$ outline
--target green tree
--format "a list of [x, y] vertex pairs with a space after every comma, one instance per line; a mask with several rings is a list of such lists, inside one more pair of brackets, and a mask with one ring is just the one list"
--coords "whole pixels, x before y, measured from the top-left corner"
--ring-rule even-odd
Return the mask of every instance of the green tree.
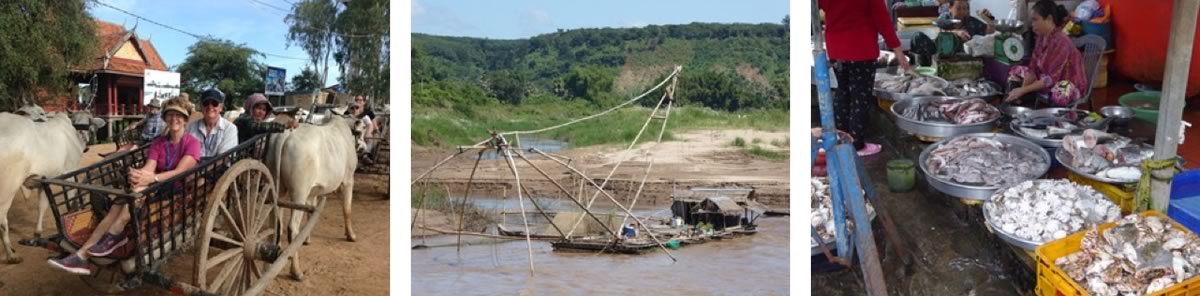
[[516, 105], [520, 103], [528, 93], [527, 88], [527, 77], [518, 71], [503, 70], [491, 73], [488, 77], [488, 84], [493, 96], [504, 102]]
[[345, 84], [351, 93], [369, 95], [373, 98], [382, 97], [389, 91], [388, 82], [385, 72], [389, 63], [389, 0], [358, 0], [347, 2], [346, 9], [338, 14], [335, 24], [337, 35], [337, 49], [335, 54], [339, 67], [342, 71], [341, 82]]
[[738, 88], [738, 83], [746, 83], [742, 81], [738, 81], [738, 77], [729, 72], [713, 70], [707, 70], [691, 75], [685, 75], [681, 76], [679, 95], [685, 101], [699, 104], [710, 108], [723, 110], [734, 111], [750, 106], [745, 106], [745, 93]]
[[215, 86], [222, 90], [231, 101], [227, 102], [227, 106], [236, 106], [251, 94], [264, 91], [265, 86], [263, 78], [267, 67], [254, 59], [262, 54], [242, 44], [237, 44], [227, 40], [201, 40], [190, 46], [188, 54], [183, 63], [177, 66], [175, 70], [181, 73], [181, 82], [183, 91], [193, 94], [193, 99], [199, 99], [195, 95], [204, 89]]
[[574, 67], [563, 79], [563, 86], [569, 98], [583, 99], [598, 104], [603, 104], [613, 86], [613, 76], [600, 67], [589, 66], [587, 67]]
[[79, 0], [47, 1], [37, 0], [0, 0], [0, 110], [14, 110], [23, 102], [40, 103], [35, 94], [42, 90], [50, 95], [59, 94], [70, 89], [69, 69], [81, 65], [94, 56], [97, 39], [93, 19], [86, 11], [85, 1]]
[[322, 87], [319, 75], [309, 67], [307, 67], [298, 74], [292, 77], [290, 86], [292, 91], [313, 91]]
[[287, 46], [298, 45], [310, 56], [310, 62], [314, 69], [321, 69], [320, 77], [322, 82], [327, 80], [329, 68], [328, 63], [334, 50], [335, 38], [335, 22], [338, 12], [336, 0], [303, 0], [295, 4], [291, 13], [284, 19], [289, 26], [287, 37]]

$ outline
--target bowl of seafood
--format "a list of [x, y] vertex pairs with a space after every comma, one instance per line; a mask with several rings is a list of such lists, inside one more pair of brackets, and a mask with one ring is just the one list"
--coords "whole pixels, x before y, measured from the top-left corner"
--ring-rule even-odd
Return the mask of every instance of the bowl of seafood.
[[1088, 186], [1075, 183], [1068, 180], [1030, 180], [998, 189], [984, 205], [982, 210], [988, 227], [1003, 240], [1012, 245], [1031, 251], [1044, 243], [1065, 237], [1071, 234], [1099, 224], [1115, 221], [1120, 218], [1120, 208], [1102, 194]]
[[951, 86], [946, 89], [945, 93], [949, 96], [967, 98], [979, 98], [987, 100], [999, 97], [1003, 95], [1002, 88], [995, 83], [983, 78], [974, 80], [968, 79], [963, 79], [951, 81]]
[[986, 201], [1000, 188], [1028, 180], [1040, 178], [1049, 170], [1051, 159], [1049, 153], [1041, 147], [1025, 139], [1013, 135], [994, 133], [974, 133], [955, 136], [928, 146], [919, 156], [919, 164], [927, 182], [938, 191], [951, 196], [966, 199]]
[[1140, 168], [1141, 162], [1153, 158], [1153, 147], [1144, 143], [1138, 143], [1129, 138], [1096, 130], [1089, 129], [1078, 135], [1072, 135], [1064, 138], [1062, 148], [1055, 152], [1055, 156], [1059, 163], [1071, 171], [1084, 177], [1093, 180], [1113, 184], [1127, 184], [1139, 181], [1142, 173]]
[[1090, 116], [1088, 111], [1075, 109], [1061, 108], [1046, 108], [1027, 111], [1014, 116], [1008, 127], [1016, 134], [1044, 147], [1054, 148], [1061, 147], [1063, 138], [1072, 134], [1077, 134], [1088, 128], [1096, 126], [1100, 121], [1094, 117]]
[[995, 122], [1000, 116], [1000, 110], [981, 99], [967, 99], [952, 97], [923, 96], [900, 100], [891, 106], [891, 110], [895, 115], [897, 127], [919, 136], [942, 138], [963, 134], [985, 132], [992, 131]]
[[1038, 257], [1045, 262], [1053, 262], [1046, 271], [1049, 276], [1075, 282], [1079, 291], [1070, 294], [1105, 295], [1188, 295], [1200, 281], [1197, 277], [1200, 273], [1200, 237], [1166, 216], [1156, 211], [1148, 211], [1126, 216], [1113, 223], [1108, 223], [1073, 235], [1067, 239], [1053, 242], [1038, 250]]
[[885, 73], [877, 73], [874, 88], [875, 95], [881, 99], [891, 101], [896, 101], [915, 96], [946, 95], [946, 89], [951, 87], [951, 82], [936, 76], [907, 73], [903, 73], [896, 75]]
[[[812, 191], [810, 225], [817, 232], [810, 234], [814, 236], [820, 236], [826, 247], [832, 250], [836, 249], [836, 228], [832, 208], [832, 200], [831, 191], [829, 187], [828, 178], [824, 177], [811, 178]], [[811, 256], [822, 254], [820, 246], [815, 238], [810, 238]], [[870, 203], [866, 204], [867, 213], [872, 221], [876, 218], [876, 214]], [[848, 226], [852, 229], [854, 224], [848, 209], [846, 214]]]

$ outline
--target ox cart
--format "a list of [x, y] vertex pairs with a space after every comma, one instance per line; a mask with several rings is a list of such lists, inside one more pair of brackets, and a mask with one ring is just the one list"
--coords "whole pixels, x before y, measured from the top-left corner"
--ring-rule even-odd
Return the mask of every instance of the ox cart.
[[[132, 216], [125, 233], [131, 241], [108, 257], [88, 259], [100, 269], [82, 277], [87, 284], [104, 293], [116, 293], [147, 285], [164, 288], [176, 294], [197, 295], [259, 295], [273, 281], [312, 232], [326, 201], [325, 197], [319, 197], [314, 206], [294, 204], [279, 200], [276, 182], [264, 162], [268, 147], [267, 135], [260, 135], [242, 143], [229, 151], [205, 160], [186, 172], [154, 184], [139, 192], [133, 192], [126, 181], [129, 167], [142, 167], [146, 160], [148, 144], [56, 178], [41, 178], [41, 188], [49, 199], [58, 233], [50, 237], [29, 239], [29, 244], [49, 249], [64, 257], [81, 246], [112, 205], [127, 204]], [[292, 243], [283, 237], [281, 209], [291, 209], [293, 214], [310, 215]], [[169, 275], [167, 265], [172, 259], [193, 261], [189, 282]]]
[[373, 137], [363, 137], [368, 147], [366, 150], [359, 153], [360, 164], [368, 164], [359, 166], [359, 172], [373, 174], [388, 175], [389, 171], [390, 145], [390, 116], [386, 113], [378, 113], [378, 119], [376, 121], [379, 126]]

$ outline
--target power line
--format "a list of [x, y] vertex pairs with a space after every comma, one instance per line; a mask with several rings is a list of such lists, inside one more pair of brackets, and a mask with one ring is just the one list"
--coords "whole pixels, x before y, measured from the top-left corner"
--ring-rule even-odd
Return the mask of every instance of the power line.
[[[99, 0], [93, 0], [95, 3], [123, 13], [159, 26], [176, 31], [183, 34], [205, 41], [216, 40], [216, 38], [211, 37], [189, 32], [178, 28], [155, 21], [120, 8], [103, 2]], [[251, 48], [253, 50], [257, 53], [268, 56], [287, 59], [301, 60], [308, 61], [309, 59], [276, 54], [265, 52]]]
[[284, 9], [271, 4], [267, 3], [257, 0], [248, 0], [277, 10], [278, 10], [285, 13], [290, 13], [290, 10]]
[[172, 26], [160, 23], [125, 10], [105, 3], [98, 0], [93, 0], [98, 4], [118, 11], [148, 22], [188, 35], [198, 39], [208, 39], [208, 37], [203, 36], [185, 31], [181, 29], [176, 28]]

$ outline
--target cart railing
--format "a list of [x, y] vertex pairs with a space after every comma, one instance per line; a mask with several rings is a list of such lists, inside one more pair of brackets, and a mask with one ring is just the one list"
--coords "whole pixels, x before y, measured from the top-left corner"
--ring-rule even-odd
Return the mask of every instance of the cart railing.
[[269, 135], [258, 135], [221, 154], [201, 161], [198, 165], [182, 173], [154, 184], [138, 192], [134, 192], [127, 182], [130, 168], [139, 168], [145, 164], [148, 144], [81, 169], [50, 179], [42, 179], [42, 189], [49, 200], [56, 225], [60, 234], [56, 239], [76, 249], [81, 246], [113, 205], [130, 205], [131, 220], [126, 228], [132, 246], [109, 257], [115, 259], [136, 258], [136, 271], [154, 271], [179, 252], [188, 248], [201, 224], [208, 195], [224, 172], [235, 163], [244, 159], [265, 160]]

